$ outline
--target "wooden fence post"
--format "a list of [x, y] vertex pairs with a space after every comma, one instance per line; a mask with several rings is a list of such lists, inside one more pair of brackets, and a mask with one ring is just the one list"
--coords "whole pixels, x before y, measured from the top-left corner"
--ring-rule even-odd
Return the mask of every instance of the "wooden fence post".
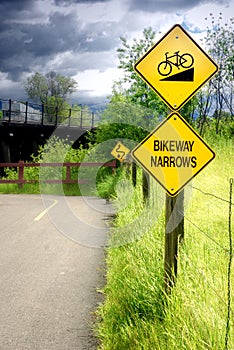
[[177, 196], [177, 219], [179, 223], [178, 224], [177, 230], [178, 232], [178, 238], [180, 243], [183, 243], [184, 239], [184, 189], [180, 191]]
[[177, 275], [178, 248], [178, 225], [177, 216], [175, 210], [175, 206], [177, 202], [178, 196], [171, 197], [166, 194], [165, 227], [165, 238], [164, 273], [164, 287], [166, 294], [170, 294], [172, 287], [174, 286]]
[[18, 174], [18, 178], [19, 182], [18, 183], [18, 187], [21, 189], [23, 187], [24, 179], [24, 161], [20, 160], [18, 164], [19, 164]]
[[67, 164], [66, 167], [66, 179], [65, 180], [69, 182], [71, 179], [71, 172], [70, 165]]
[[164, 287], [166, 294], [170, 294], [172, 288], [175, 284], [177, 275], [178, 267], [178, 239], [181, 243], [184, 239], [184, 190], [182, 190], [177, 196], [171, 197], [166, 194], [165, 227], [165, 242], [164, 265]]
[[143, 199], [145, 203], [148, 200], [149, 196], [149, 177], [148, 173], [146, 173], [143, 169], [142, 172], [142, 183]]
[[134, 187], [136, 187], [137, 170], [136, 164], [133, 160], [132, 163], [132, 182]]

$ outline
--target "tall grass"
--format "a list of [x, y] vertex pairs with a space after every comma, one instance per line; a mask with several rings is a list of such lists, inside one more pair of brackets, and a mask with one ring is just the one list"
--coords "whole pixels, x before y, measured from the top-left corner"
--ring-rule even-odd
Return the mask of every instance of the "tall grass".
[[[121, 208], [121, 202], [129, 198], [127, 205], [118, 211], [111, 233], [111, 245], [107, 250], [107, 282], [103, 292], [105, 296], [105, 301], [98, 311], [100, 319], [97, 331], [101, 343], [100, 350], [218, 350], [225, 349], [225, 342], [227, 319], [227, 273], [229, 257], [228, 216], [229, 178], [233, 176], [231, 165], [233, 161], [233, 144], [229, 141], [223, 139], [212, 142], [212, 147], [216, 152], [216, 159], [186, 188], [187, 202], [185, 213], [185, 239], [179, 250], [178, 275], [175, 287], [169, 297], [164, 294], [163, 283], [164, 235], [165, 228], [163, 203], [165, 196], [156, 183], [151, 183], [151, 194], [153, 186], [155, 193], [147, 206], [143, 205], [140, 185], [132, 192], [131, 188], [119, 188], [118, 196], [115, 205]], [[234, 321], [233, 317], [234, 303], [231, 299], [231, 309], [230, 329], [228, 341], [228, 350], [234, 349]], [[233, 293], [234, 283], [234, 273], [232, 267], [231, 284]]]

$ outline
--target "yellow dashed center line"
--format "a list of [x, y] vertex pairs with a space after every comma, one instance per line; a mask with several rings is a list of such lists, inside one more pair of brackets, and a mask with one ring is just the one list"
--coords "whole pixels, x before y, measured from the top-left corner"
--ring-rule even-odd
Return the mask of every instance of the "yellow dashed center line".
[[53, 208], [58, 202], [59, 201], [55, 200], [54, 201], [49, 207], [42, 211], [39, 215], [34, 218], [34, 222], [41, 220], [44, 216], [45, 215], [47, 214], [49, 210]]

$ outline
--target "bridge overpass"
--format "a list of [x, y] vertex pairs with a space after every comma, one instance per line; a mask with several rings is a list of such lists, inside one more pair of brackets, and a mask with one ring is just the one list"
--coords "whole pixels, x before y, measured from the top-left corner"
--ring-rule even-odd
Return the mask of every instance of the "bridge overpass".
[[52, 106], [38, 105], [25, 102], [21, 102], [9, 100], [0, 100], [0, 162], [17, 162], [20, 160], [29, 160], [31, 154], [36, 152], [39, 146], [44, 144], [52, 134], [64, 139], [67, 139], [73, 143], [74, 149], [80, 144], [86, 145], [86, 140], [87, 132], [96, 128], [99, 121], [98, 115], [90, 111], [86, 108], [74, 108], [60, 109]]

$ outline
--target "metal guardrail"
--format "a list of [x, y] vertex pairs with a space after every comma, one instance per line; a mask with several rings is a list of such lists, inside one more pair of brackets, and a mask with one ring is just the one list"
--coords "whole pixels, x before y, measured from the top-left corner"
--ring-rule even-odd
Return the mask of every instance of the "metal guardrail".
[[99, 119], [98, 115], [91, 111], [87, 109], [83, 108], [80, 109], [76, 108], [71, 108], [59, 107], [43, 104], [38, 104], [26, 102], [0, 99], [0, 122], [9, 123], [31, 124], [42, 125], [48, 125], [57, 126], [61, 125], [71, 127], [75, 127], [86, 128], [90, 129], [98, 125]]
[[66, 184], [88, 183], [87, 179], [80, 180], [75, 180], [71, 178], [71, 167], [78, 167], [82, 166], [87, 167], [111, 167], [113, 172], [116, 167], [116, 160], [112, 160], [114, 161], [103, 163], [99, 162], [79, 163], [81, 162], [75, 163], [68, 162], [62, 163], [25, 163], [24, 161], [20, 161], [17, 163], [0, 163], [0, 168], [18, 168], [18, 179], [4, 179], [0, 178], [0, 184], [17, 184], [21, 189], [24, 184], [33, 183], [39, 183], [39, 178], [38, 180], [28, 180], [24, 179], [24, 171], [25, 167], [66, 167], [66, 174], [65, 179], [44, 179], [40, 180], [44, 183], [57, 184], [61, 183]]

